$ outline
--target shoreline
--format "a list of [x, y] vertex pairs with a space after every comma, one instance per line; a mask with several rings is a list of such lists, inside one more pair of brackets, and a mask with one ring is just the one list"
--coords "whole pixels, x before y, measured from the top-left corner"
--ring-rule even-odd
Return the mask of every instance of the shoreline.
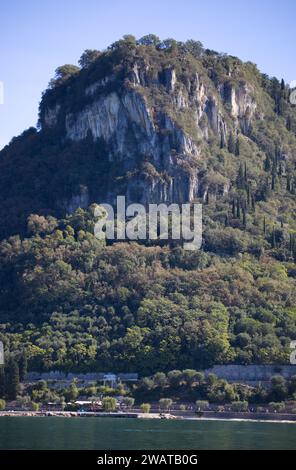
[[147, 414], [134, 412], [117, 412], [112, 413], [96, 412], [91, 412], [43, 411], [2, 411], [0, 413], [0, 417], [41, 417], [78, 418], [118, 418], [116, 419], [124, 418], [134, 419], [169, 420], [211, 421], [218, 422], [216, 421], [227, 422], [249, 422], [281, 424], [296, 424], [296, 415], [294, 419], [289, 419], [289, 415], [277, 419], [269, 416], [263, 419], [262, 415], [253, 418], [247, 417], [206, 416], [198, 417], [193, 414], [190, 416], [177, 415], [170, 413], [151, 413]]

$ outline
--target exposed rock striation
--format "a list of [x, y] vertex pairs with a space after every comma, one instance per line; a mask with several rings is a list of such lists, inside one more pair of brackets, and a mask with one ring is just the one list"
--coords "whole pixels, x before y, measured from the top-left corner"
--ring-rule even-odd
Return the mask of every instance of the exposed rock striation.
[[[228, 82], [216, 87], [206, 78], [197, 72], [187, 76], [185, 81], [179, 77], [174, 67], [167, 67], [152, 76], [149, 64], [142, 65], [135, 62], [126, 73], [120, 86], [109, 89], [111, 84], [116, 82], [116, 76], [112, 74], [90, 84], [84, 89], [84, 95], [89, 99], [78, 109], [72, 109], [61, 100], [50, 107], [46, 107], [42, 124], [43, 128], [63, 127], [64, 131], [63, 138], [73, 142], [80, 142], [90, 136], [95, 140], [103, 140], [108, 150], [108, 160], [119, 165], [125, 180], [125, 185], [120, 187], [113, 186], [106, 195], [107, 201], [113, 201], [120, 190], [124, 191], [130, 202], [182, 202], [192, 201], [199, 196], [204, 198], [207, 190], [200, 183], [200, 169], [202, 165], [205, 148], [210, 138], [216, 138], [222, 146], [226, 145], [229, 132], [229, 124], [247, 135], [256, 109], [256, 104], [251, 95], [251, 88], [244, 84], [237, 89]], [[67, 205], [68, 209], [74, 210], [84, 197], [74, 195], [72, 202]], [[225, 109], [224, 104], [231, 106], [230, 117]]]

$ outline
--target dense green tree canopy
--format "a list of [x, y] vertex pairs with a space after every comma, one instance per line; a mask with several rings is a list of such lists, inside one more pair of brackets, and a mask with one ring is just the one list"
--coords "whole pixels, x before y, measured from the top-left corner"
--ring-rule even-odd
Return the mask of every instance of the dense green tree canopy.
[[[15, 360], [22, 351], [30, 369], [38, 369], [138, 371], [142, 374], [171, 371], [174, 387], [186, 369], [186, 384], [195, 380], [192, 370], [208, 367], [215, 363], [285, 363], [289, 361], [290, 341], [296, 339], [296, 220], [295, 216], [296, 166], [296, 110], [289, 100], [290, 90], [284, 82], [261, 74], [254, 64], [204, 48], [200, 42], [191, 40], [184, 43], [148, 35], [137, 41], [133, 35], [127, 35], [102, 52], [87, 49], [80, 58], [80, 68], [69, 64], [59, 67], [40, 104], [40, 126], [26, 131], [0, 152], [0, 339], [4, 341], [6, 354]], [[121, 94], [136, 89], [141, 99], [149, 104], [156, 138], [170, 149], [168, 159], [178, 158], [182, 163], [180, 171], [187, 179], [193, 175], [199, 180], [195, 201], [203, 204], [203, 246], [199, 252], [186, 252], [175, 240], [167, 245], [161, 240], [138, 243], [102, 243], [93, 236], [94, 220], [92, 208], [80, 209], [68, 216], [71, 199], [87, 195], [90, 203], [104, 200], [111, 189], [125, 192], [132, 177], [140, 183], [157, 178], [162, 182], [177, 182], [161, 164], [157, 165], [144, 150], [139, 154], [133, 168], [128, 167], [130, 163], [110, 156], [110, 145], [101, 139], [94, 139], [90, 131], [82, 141], [69, 141], [65, 136], [66, 114], [86, 109], [94, 98], [88, 88], [94, 90], [96, 98], [114, 93]], [[221, 111], [227, 130], [227, 137], [208, 126], [211, 113], [202, 116], [197, 130], [197, 116], [181, 97], [185, 88], [195, 100], [202, 84], [207, 89], [208, 99], [221, 101]], [[222, 103], [226, 95], [243, 86], [248, 87], [251, 104], [242, 116], [235, 117], [227, 102]], [[197, 158], [177, 154], [169, 121], [201, 150]], [[123, 140], [130, 149], [137, 136], [141, 143], [143, 129], [132, 123]], [[220, 382], [213, 393], [223, 401], [226, 395], [232, 402], [235, 391]], [[173, 90], [167, 83], [167, 74], [173, 70], [177, 79]], [[282, 383], [274, 383], [274, 393], [278, 397], [286, 391]], [[56, 113], [56, 129], [44, 124]], [[157, 375], [160, 386], [165, 390], [167, 377]], [[15, 367], [15, 373], [11, 380], [11, 390], [18, 387]], [[257, 108], [250, 123], [250, 107], [254, 101]], [[135, 81], [135, 69], [145, 74]], [[146, 386], [153, 388], [152, 379], [146, 378]]]

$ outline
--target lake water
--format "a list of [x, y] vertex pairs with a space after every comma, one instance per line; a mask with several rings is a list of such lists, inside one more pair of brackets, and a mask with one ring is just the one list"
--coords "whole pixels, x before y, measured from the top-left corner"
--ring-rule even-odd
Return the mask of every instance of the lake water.
[[166, 449], [170, 450], [237, 449], [296, 449], [296, 424], [277, 423], [237, 422], [185, 420], [171, 421], [146, 419], [110, 418], [73, 418], [51, 417], [0, 417], [0, 449], [80, 449], [103, 450], [125, 450]]

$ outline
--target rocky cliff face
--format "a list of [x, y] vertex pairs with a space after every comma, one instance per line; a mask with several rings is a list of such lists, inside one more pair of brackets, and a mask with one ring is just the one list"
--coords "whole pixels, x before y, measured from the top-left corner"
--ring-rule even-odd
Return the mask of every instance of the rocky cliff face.
[[[116, 81], [116, 74], [108, 75], [88, 85], [83, 91], [84, 97], [88, 101], [78, 109], [72, 109], [61, 100], [45, 107], [42, 125], [44, 129], [63, 127], [63, 139], [74, 142], [84, 141], [90, 134], [94, 140], [99, 139], [104, 141], [108, 150], [108, 160], [116, 163], [126, 177], [124, 191], [130, 202], [182, 202], [192, 201], [197, 197], [205, 198], [208, 186], [201, 183], [200, 169], [203, 164], [204, 155], [210, 141], [216, 140], [222, 148], [226, 145], [230, 132], [248, 134], [257, 109], [251, 87], [246, 83], [240, 83], [237, 87], [229, 81], [215, 86], [208, 78], [197, 72], [189, 74], [185, 78], [179, 75], [175, 67], [166, 67], [152, 74], [150, 62], [143, 64], [134, 62], [122, 79], [119, 87], [109, 86]], [[72, 211], [80, 204], [90, 202], [76, 193], [66, 206]], [[106, 201], [114, 201], [119, 189], [113, 185], [106, 195]], [[229, 184], [226, 180], [221, 193], [228, 191]]]
[[254, 91], [251, 86], [246, 83], [239, 83], [239, 86], [237, 88], [229, 82], [225, 82], [222, 86], [219, 86], [220, 95], [224, 103], [229, 106], [231, 112], [231, 116], [235, 119], [236, 126], [241, 128], [242, 132], [245, 134], [249, 133], [252, 120], [257, 110], [257, 106], [253, 96]]

